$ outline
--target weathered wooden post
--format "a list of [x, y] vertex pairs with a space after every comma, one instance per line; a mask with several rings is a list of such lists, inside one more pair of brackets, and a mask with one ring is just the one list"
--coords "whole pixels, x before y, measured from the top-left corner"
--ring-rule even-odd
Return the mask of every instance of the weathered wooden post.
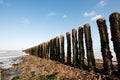
[[71, 37], [69, 32], [66, 32], [67, 44], [67, 64], [70, 65], [71, 65]]
[[48, 59], [50, 59], [50, 41], [48, 41]]
[[61, 58], [61, 62], [64, 63], [65, 59], [65, 55], [64, 48], [64, 35], [61, 35], [60, 38], [61, 38], [60, 42], [61, 40], [60, 44], [61, 42], [60, 54]]
[[110, 23], [111, 35], [112, 39], [111, 39], [113, 42], [114, 50], [116, 54], [118, 65], [118, 71], [120, 74], [120, 13], [116, 12], [114, 13], [112, 13], [109, 18]]
[[39, 58], [39, 45], [37, 45], [37, 55]]
[[56, 50], [56, 38], [54, 38], [53, 41], [53, 47], [52, 45], [53, 49], [53, 60], [57, 60], [56, 55], [57, 57]]
[[58, 57], [57, 50], [57, 40], [55, 36], [54, 41], [54, 46], [55, 58], [56, 62], [58, 60], [57, 55]]
[[58, 61], [60, 61], [60, 38], [58, 36]]
[[34, 46], [34, 51], [35, 49], [34, 55], [37, 56], [37, 46]]
[[46, 59], [48, 55], [47, 50], [47, 42], [45, 42], [45, 57]]
[[31, 48], [31, 55], [33, 55], [34, 51], [32, 47]]
[[78, 37], [79, 49], [79, 68], [82, 69], [85, 67], [84, 59], [85, 59], [84, 44], [83, 39], [83, 27], [79, 27], [78, 32]]
[[43, 55], [44, 51], [44, 46], [42, 42], [41, 47], [41, 58], [44, 58], [44, 53]]
[[46, 58], [46, 54], [47, 56], [46, 51], [46, 42], [44, 42], [44, 51], [43, 55], [44, 53], [44, 58]]
[[92, 40], [91, 33], [90, 25], [89, 24], [85, 24], [84, 26], [85, 36], [86, 50], [87, 54], [88, 68], [90, 71], [93, 71], [95, 67], [95, 62], [93, 50]]
[[31, 52], [31, 48], [29, 48], [28, 51], [29, 55]]
[[36, 56], [36, 46], [32, 47], [34, 48], [34, 56]]
[[32, 48], [30, 48], [30, 54], [33, 55], [32, 52], [33, 52]]
[[52, 54], [53, 54], [53, 50], [52, 47], [53, 49], [52, 44], [52, 38], [50, 41], [50, 59], [52, 60], [53, 59]]
[[23, 52], [28, 53], [30, 54], [30, 50], [28, 49], [24, 50], [23, 51]]
[[46, 42], [46, 58], [49, 59], [49, 42]]
[[35, 46], [35, 56], [39, 57], [38, 56], [38, 46]]
[[44, 58], [44, 41], [42, 44], [42, 58]]
[[59, 38], [58, 35], [55, 39], [57, 40], [55, 40], [56, 42], [56, 60], [60, 61], [60, 45]]
[[76, 67], [78, 67], [78, 53], [77, 40], [77, 30], [76, 29], [72, 29], [72, 39], [73, 51], [73, 65]]
[[98, 30], [99, 28], [100, 39], [101, 45], [101, 49], [103, 60], [103, 65], [104, 69], [106, 72], [106, 73], [110, 75], [111, 74], [113, 65], [112, 64], [112, 57], [109, 46], [109, 42], [107, 29], [106, 20], [103, 18], [101, 18], [97, 20]]
[[36, 47], [35, 46], [33, 47], [34, 51], [34, 56], [36, 56]]
[[40, 56], [42, 59], [42, 44], [40, 44]]
[[29, 48], [28, 50], [27, 48], [27, 53], [29, 53], [30, 55], [31, 51], [31, 48]]
[[39, 54], [38, 52], [40, 59], [41, 57], [41, 43], [39, 46]]
[[49, 40], [49, 59], [51, 59], [51, 40]]
[[53, 61], [54, 59], [54, 39], [51, 39], [50, 42], [50, 57]]
[[46, 55], [46, 60], [48, 57], [48, 51], [47, 53], [48, 42], [45, 42], [45, 46], [46, 44], [45, 49], [46, 47], [45, 51]]
[[33, 47], [32, 46], [33, 52], [32, 54], [35, 56], [35, 48]]
[[39, 51], [40, 45], [37, 45], [37, 55], [39, 58]]
[[28, 50], [27, 54], [28, 53], [31, 54], [31, 49], [30, 48], [26, 50]]
[[43, 44], [41, 44], [41, 58], [43, 58]]
[[34, 50], [32, 46], [31, 50], [31, 54], [34, 55]]

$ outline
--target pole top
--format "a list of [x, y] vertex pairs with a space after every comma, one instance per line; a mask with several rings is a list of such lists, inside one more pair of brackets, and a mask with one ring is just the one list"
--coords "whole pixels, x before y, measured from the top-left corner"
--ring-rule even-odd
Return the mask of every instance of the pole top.
[[88, 23], [84, 25], [85, 28], [89, 28], [90, 27], [90, 23], [89, 25]]
[[98, 20], [97, 18], [97, 23], [106, 23], [106, 20], [103, 18], [99, 18]]

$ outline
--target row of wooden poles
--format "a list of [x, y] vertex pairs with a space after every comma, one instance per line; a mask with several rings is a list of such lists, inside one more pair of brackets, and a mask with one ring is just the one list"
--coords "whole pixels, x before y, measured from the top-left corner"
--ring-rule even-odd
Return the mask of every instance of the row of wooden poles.
[[[83, 36], [85, 36], [86, 51], [87, 57], [87, 61], [88, 65], [87, 66], [90, 71], [94, 71], [96, 67], [92, 42], [91, 31], [90, 25], [89, 24], [85, 24], [83, 27], [79, 27], [77, 32], [77, 29], [72, 29], [72, 42], [71, 40], [71, 36], [70, 32], [66, 32], [67, 48], [67, 55], [65, 58], [64, 43], [64, 35], [61, 35], [59, 38], [58, 36], [54, 38], [47, 42], [44, 42], [39, 45], [32, 47], [28, 49], [24, 50], [24, 52], [43, 58], [47, 58], [53, 60], [58, 61], [62, 63], [66, 63], [68, 65], [73, 65], [75, 67], [79, 67], [77, 68], [84, 69], [85, 67], [85, 61], [84, 63], [85, 56], [84, 45], [84, 41]], [[112, 61], [112, 56], [109, 45], [109, 41], [107, 29], [106, 20], [102, 18], [101, 18], [96, 21], [96, 22], [98, 26], [100, 36], [101, 48], [102, 55], [103, 59], [103, 66], [106, 73], [111, 74], [113, 66]], [[116, 54], [118, 65], [118, 71], [120, 74], [120, 13], [116, 12], [115, 12], [111, 14], [109, 18], [111, 34], [112, 38], [111, 40], [113, 41], [114, 50]], [[73, 50], [71, 52], [71, 42], [72, 44], [72, 48]], [[78, 35], [77, 37], [77, 33], [78, 31]], [[72, 54], [73, 52], [73, 56]]]

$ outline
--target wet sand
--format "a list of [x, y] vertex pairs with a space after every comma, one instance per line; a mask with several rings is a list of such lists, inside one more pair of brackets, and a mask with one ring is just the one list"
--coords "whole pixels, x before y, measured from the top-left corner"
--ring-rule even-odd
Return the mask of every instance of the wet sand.
[[[11, 66], [13, 67], [6, 70], [2, 70], [2, 80], [11, 80], [15, 77], [18, 77], [18, 80], [41, 80], [38, 78], [42, 75], [48, 75], [52, 74], [57, 73], [56, 78], [57, 76], [57, 80], [104, 80], [108, 78], [109, 79], [113, 79], [120, 80], [120, 78], [117, 78], [117, 77], [113, 75], [114, 76], [108, 76], [107, 74], [107, 76], [103, 74], [93, 72], [89, 72], [85, 70], [81, 70], [77, 68], [71, 67], [63, 64], [59, 62], [53, 61], [48, 59], [44, 59], [29, 55], [29, 56], [24, 59], [23, 62], [22, 62], [18, 64], [14, 64], [14, 66]], [[34, 72], [34, 76], [30, 74], [33, 72]]]

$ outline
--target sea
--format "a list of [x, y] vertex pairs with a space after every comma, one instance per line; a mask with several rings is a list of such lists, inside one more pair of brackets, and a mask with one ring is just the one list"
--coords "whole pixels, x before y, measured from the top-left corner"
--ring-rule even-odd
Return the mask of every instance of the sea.
[[5, 69], [10, 68], [13, 64], [17, 64], [21, 62], [21, 60], [22, 62], [24, 58], [28, 56], [29, 55], [25, 53], [20, 50], [0, 50], [0, 68]]

